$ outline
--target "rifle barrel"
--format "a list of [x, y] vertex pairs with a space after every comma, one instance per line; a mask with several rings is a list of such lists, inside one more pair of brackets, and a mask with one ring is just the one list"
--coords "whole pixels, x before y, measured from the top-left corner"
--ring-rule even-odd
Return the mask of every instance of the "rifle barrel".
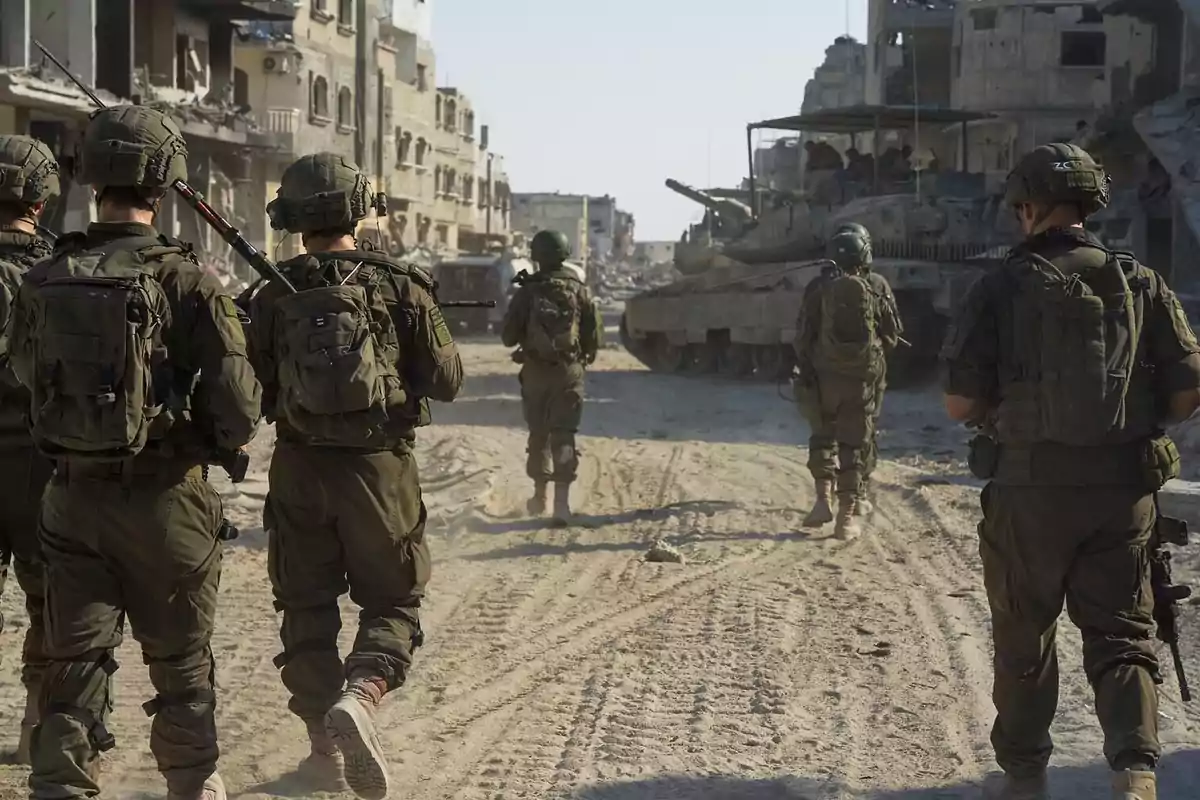
[[493, 300], [482, 301], [466, 300], [459, 301], [441, 301], [437, 304], [444, 308], [493, 308], [498, 304]]

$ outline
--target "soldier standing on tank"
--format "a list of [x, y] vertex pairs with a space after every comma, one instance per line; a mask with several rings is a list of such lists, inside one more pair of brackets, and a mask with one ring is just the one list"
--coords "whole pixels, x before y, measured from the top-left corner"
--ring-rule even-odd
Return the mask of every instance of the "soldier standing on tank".
[[[433, 294], [434, 284], [429, 274], [354, 239], [356, 224], [378, 205], [364, 173], [337, 154], [324, 153], [301, 158], [284, 171], [277, 197], [267, 207], [273, 228], [300, 234], [307, 252], [278, 266], [300, 292], [290, 295], [277, 283], [267, 283], [249, 298], [251, 357], [264, 384], [264, 409], [278, 431], [263, 522], [269, 534], [269, 568], [277, 608], [284, 612], [280, 634], [283, 651], [275, 661], [290, 698], [289, 709], [306, 724], [312, 751], [300, 768], [317, 788], [337, 790], [343, 778], [360, 798], [382, 798], [388, 793], [388, 768], [372, 718], [385, 695], [403, 686], [422, 638], [419, 610], [430, 575], [430, 555], [425, 536], [426, 515], [413, 448], [416, 428], [430, 423], [427, 398], [450, 403], [464, 380], [461, 358]], [[340, 596], [347, 592], [361, 608], [356, 642], [344, 661], [339, 657]]]
[[247, 359], [236, 308], [187, 247], [161, 236], [152, 225], [170, 184], [187, 176], [186, 143], [174, 120], [147, 107], [121, 106], [95, 112], [86, 129], [81, 150], [81, 180], [95, 191], [98, 220], [85, 231], [60, 236], [53, 254], [26, 273], [13, 307], [9, 355], [17, 377], [32, 392], [31, 423], [36, 444], [57, 463], [42, 504], [40, 538], [46, 565], [46, 666], [40, 697], [41, 720], [32, 739], [30, 798], [98, 797], [100, 754], [116, 744], [105, 725], [112, 703], [111, 680], [126, 615], [157, 694], [144, 708], [153, 718], [149, 744], [172, 800], [224, 800], [226, 793], [216, 769], [219, 753], [215, 725], [214, 660], [210, 644], [216, 614], [221, 557], [222, 504], [203, 476], [214, 449], [233, 450], [250, 442], [260, 417], [260, 388]]
[[1177, 298], [1161, 277], [1126, 254], [1114, 253], [1084, 228], [1084, 221], [1110, 201], [1109, 178], [1091, 155], [1074, 145], [1056, 143], [1031, 150], [1008, 176], [1005, 199], [1017, 216], [1026, 239], [1010, 252], [1002, 267], [981, 277], [964, 300], [942, 350], [945, 402], [950, 417], [984, 430], [972, 443], [971, 471], [988, 481], [981, 498], [980, 550], [991, 611], [995, 652], [993, 697], [997, 712], [991, 739], [1002, 774], [990, 776], [984, 796], [1009, 800], [1046, 799], [1046, 772], [1059, 687], [1055, 624], [1064, 606], [1082, 634], [1084, 669], [1093, 688], [1115, 800], [1154, 800], [1159, 750], [1156, 687], [1161, 671], [1151, 638], [1154, 627], [1149, 551], [1157, 517], [1154, 492], [1178, 472], [1178, 454], [1163, 427], [1187, 419], [1200, 404], [1200, 348]]
[[[860, 224], [849, 223], [840, 227], [830, 241], [830, 256], [834, 263], [806, 287], [794, 342], [798, 373], [795, 382], [797, 400], [811, 427], [808, 465], [816, 484], [817, 502], [802, 523], [806, 527], [819, 527], [833, 520], [832, 498], [836, 484], [838, 500], [835, 534], [849, 539], [862, 532], [856, 519], [871, 510], [865, 492], [875, 461], [875, 433], [885, 387], [886, 355], [895, 347], [902, 332], [894, 297], [887, 280], [870, 269], [872, 258], [870, 233]], [[860, 301], [846, 306], [845, 313], [855, 317], [849, 326], [835, 317], [843, 296]]]
[[45, 667], [43, 609], [45, 592], [42, 562], [37, 534], [37, 521], [43, 490], [53, 471], [53, 465], [36, 451], [28, 427], [30, 397], [8, 365], [3, 331], [7, 328], [10, 310], [25, 273], [33, 264], [52, 253], [52, 243], [41, 237], [38, 224], [47, 202], [60, 193], [59, 168], [51, 152], [42, 142], [28, 136], [0, 135], [0, 483], [5, 487], [3, 500], [0, 504], [0, 593], [5, 586], [10, 558], [18, 583], [25, 595], [29, 623], [23, 644], [21, 679], [27, 694], [17, 753], [18, 762], [28, 764], [32, 731], [38, 720], [37, 701], [41, 675]]
[[575, 438], [582, 418], [585, 367], [594, 362], [603, 340], [602, 319], [587, 287], [566, 262], [570, 255], [570, 245], [564, 233], [548, 230], [538, 232], [530, 243], [531, 258], [538, 266], [538, 271], [526, 279], [514, 295], [503, 322], [502, 341], [506, 347], [521, 347], [516, 358], [523, 364], [519, 376], [524, 416], [529, 432], [527, 451], [527, 473], [534, 482], [534, 493], [526, 506], [531, 516], [545, 514], [548, 482], [555, 484], [553, 520], [559, 527], [570, 523], [569, 488], [577, 476], [579, 454]]

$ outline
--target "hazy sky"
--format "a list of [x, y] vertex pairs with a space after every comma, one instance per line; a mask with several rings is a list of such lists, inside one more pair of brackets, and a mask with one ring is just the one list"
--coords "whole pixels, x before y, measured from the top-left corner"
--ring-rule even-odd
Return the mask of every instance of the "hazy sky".
[[[695, 185], [735, 186], [746, 174], [745, 123], [798, 112], [806, 82], [834, 39], [846, 29], [846, 0], [438, 0], [432, 9], [438, 84], [459, 87], [473, 100], [479, 122], [491, 125], [491, 148], [504, 156], [514, 192], [551, 191], [615, 195], [621, 207], [635, 214], [638, 239], [677, 239], [687, 223], [699, 219], [700, 208], [662, 186], [667, 176]], [[850, 0], [850, 33], [865, 41], [867, 0]]]

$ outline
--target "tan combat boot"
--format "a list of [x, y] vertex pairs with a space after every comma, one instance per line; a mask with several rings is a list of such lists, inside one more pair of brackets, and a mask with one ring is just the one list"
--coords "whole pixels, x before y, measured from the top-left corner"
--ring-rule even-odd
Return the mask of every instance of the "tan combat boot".
[[547, 483], [544, 481], [536, 481], [534, 485], [534, 494], [527, 502], [527, 512], [532, 516], [539, 517], [545, 513], [547, 502]]
[[30, 765], [33, 734], [35, 728], [39, 721], [38, 698], [38, 690], [31, 687], [27, 689], [24, 717], [21, 722], [20, 735], [16, 755], [17, 764]]
[[835, 528], [835, 537], [848, 540], [856, 538], [862, 533], [861, 524], [855, 514], [856, 499], [840, 495]]
[[198, 792], [185, 794], [173, 792], [168, 792], [168, 800], [227, 800], [227, 795], [225, 787], [219, 774], [214, 772], [204, 783], [203, 787]]
[[802, 524], [805, 528], [820, 527], [832, 521], [834, 517], [831, 505], [832, 501], [833, 480], [819, 479], [815, 482], [816, 490], [816, 500], [812, 509], [805, 518]]
[[987, 776], [984, 783], [983, 792], [983, 800], [1049, 800], [1046, 777], [1044, 774], [1028, 777], [1014, 777], [1001, 773], [994, 773]]
[[1112, 800], [1156, 800], [1156, 776], [1154, 772], [1144, 771], [1127, 770], [1112, 773]]
[[382, 678], [352, 677], [341, 697], [324, 718], [326, 731], [344, 759], [344, 777], [352, 792], [358, 797], [368, 800], [383, 800], [389, 792], [389, 779], [387, 762], [372, 719], [386, 689]]
[[310, 754], [298, 765], [297, 774], [315, 791], [334, 793], [348, 792], [349, 788], [344, 778], [344, 758], [327, 731], [323, 720], [305, 723], [310, 743]]
[[556, 482], [555, 485], [553, 509], [553, 523], [555, 527], [566, 527], [571, 524], [572, 514], [569, 502], [570, 483]]

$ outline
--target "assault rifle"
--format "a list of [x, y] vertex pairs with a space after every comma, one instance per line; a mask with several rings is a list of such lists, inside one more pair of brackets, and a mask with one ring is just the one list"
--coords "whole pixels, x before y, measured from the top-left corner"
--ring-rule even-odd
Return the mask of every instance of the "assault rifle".
[[[1190, 701], [1191, 695], [1180, 652], [1178, 628], [1179, 602], [1188, 598], [1192, 592], [1190, 586], [1173, 584], [1172, 575], [1171, 554], [1166, 545], [1184, 546], [1188, 545], [1188, 527], [1186, 521], [1165, 517], [1159, 513], [1152, 541], [1151, 564], [1151, 583], [1154, 602], [1154, 614], [1157, 630], [1157, 638], [1168, 646], [1172, 657], [1174, 669], [1179, 683], [1181, 699], [1185, 702]], [[1155, 501], [1157, 511], [1157, 495]]]
[[[223, 240], [259, 274], [268, 280], [279, 282], [291, 293], [295, 293], [295, 288], [270, 260], [247, 241], [233, 225], [226, 220], [207, 202], [203, 196], [183, 180], [176, 180], [171, 186], [181, 198], [199, 214], [204, 221], [220, 235]], [[32, 43], [74, 84], [99, 108], [106, 108], [106, 104], [59, 60], [55, 55], [36, 39], [31, 39]]]

